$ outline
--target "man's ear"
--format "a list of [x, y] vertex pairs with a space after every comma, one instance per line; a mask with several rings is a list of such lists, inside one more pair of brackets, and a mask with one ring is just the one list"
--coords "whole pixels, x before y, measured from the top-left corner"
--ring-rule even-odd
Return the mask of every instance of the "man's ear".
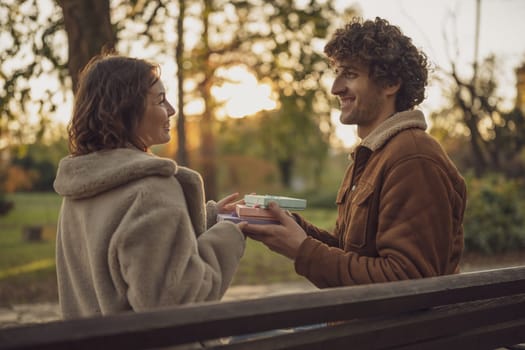
[[395, 83], [387, 83], [384, 89], [385, 93], [389, 96], [394, 95], [398, 92], [401, 86], [401, 81], [399, 81]]

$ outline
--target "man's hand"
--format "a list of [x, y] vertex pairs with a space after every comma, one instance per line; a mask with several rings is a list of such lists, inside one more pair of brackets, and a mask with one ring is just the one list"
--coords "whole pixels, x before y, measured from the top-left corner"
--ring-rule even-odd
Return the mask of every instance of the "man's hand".
[[286, 211], [280, 208], [277, 203], [271, 202], [268, 207], [275, 217], [280, 221], [281, 225], [261, 225], [245, 223], [241, 223], [239, 226], [244, 233], [249, 237], [265, 244], [268, 248], [295, 261], [299, 247], [307, 236], [305, 232], [296, 222], [292, 216]]

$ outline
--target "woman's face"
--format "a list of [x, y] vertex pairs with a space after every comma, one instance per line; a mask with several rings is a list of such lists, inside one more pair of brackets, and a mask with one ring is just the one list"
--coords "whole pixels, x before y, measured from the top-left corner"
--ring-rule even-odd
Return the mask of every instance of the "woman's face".
[[142, 116], [136, 131], [137, 135], [144, 144], [148, 148], [154, 145], [166, 143], [170, 141], [170, 124], [169, 117], [175, 114], [175, 111], [173, 107], [166, 99], [164, 86], [160, 80], [158, 80], [149, 90], [146, 102], [146, 108], [143, 116]]

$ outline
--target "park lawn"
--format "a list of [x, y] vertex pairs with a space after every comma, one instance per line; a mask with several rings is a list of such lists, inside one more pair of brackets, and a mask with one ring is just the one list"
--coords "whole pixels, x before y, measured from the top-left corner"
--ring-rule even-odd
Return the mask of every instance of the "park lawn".
[[[51, 193], [19, 193], [8, 195], [7, 199], [14, 201], [15, 207], [8, 215], [0, 218], [0, 306], [43, 301], [57, 301], [55, 262], [54, 260], [55, 248], [56, 224], [60, 208], [61, 200], [57, 194]], [[233, 282], [234, 285], [247, 284], [262, 284], [292, 281], [303, 279], [295, 273], [292, 261], [271, 251], [261, 243], [248, 239], [246, 250]], [[306, 218], [320, 227], [330, 229], [335, 224], [336, 210], [310, 208], [300, 213]], [[43, 228], [43, 240], [38, 242], [27, 242], [22, 239], [22, 230], [24, 226], [33, 226], [40, 224]]]
[[[297, 275], [295, 271], [293, 261], [283, 256], [273, 252], [263, 244], [248, 238], [245, 253], [241, 261], [233, 281], [232, 285], [245, 285], [264, 284], [304, 280], [302, 276]], [[309, 221], [322, 228], [329, 229], [334, 226], [336, 217], [336, 210], [311, 208], [299, 213]]]
[[[15, 208], [9, 212], [7, 216], [0, 217], [0, 306], [9, 304], [52, 300], [56, 299], [56, 277], [54, 256], [55, 248], [56, 224], [61, 201], [60, 197], [53, 193], [19, 193], [8, 195], [6, 199], [14, 201]], [[23, 241], [22, 236], [22, 229], [27, 226], [43, 226], [42, 241]]]
[[[15, 205], [14, 209], [9, 212], [7, 216], [0, 217], [0, 280], [11, 274], [18, 269], [26, 270], [30, 267], [23, 267], [38, 264], [33, 270], [39, 270], [38, 266], [49, 266], [49, 260], [54, 261], [56, 226], [61, 200], [58, 195], [51, 193], [20, 193], [7, 196], [7, 199], [14, 201]], [[35, 242], [24, 241], [22, 238], [22, 229], [27, 226], [42, 226], [43, 229], [42, 240]]]

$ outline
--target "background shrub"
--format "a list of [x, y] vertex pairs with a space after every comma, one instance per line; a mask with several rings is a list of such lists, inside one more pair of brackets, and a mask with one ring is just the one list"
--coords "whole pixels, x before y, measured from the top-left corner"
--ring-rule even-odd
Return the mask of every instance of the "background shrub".
[[493, 254], [519, 250], [525, 248], [525, 191], [523, 187], [523, 180], [507, 179], [500, 175], [490, 175], [477, 179], [467, 176], [468, 198], [464, 222], [465, 236], [465, 250]]

